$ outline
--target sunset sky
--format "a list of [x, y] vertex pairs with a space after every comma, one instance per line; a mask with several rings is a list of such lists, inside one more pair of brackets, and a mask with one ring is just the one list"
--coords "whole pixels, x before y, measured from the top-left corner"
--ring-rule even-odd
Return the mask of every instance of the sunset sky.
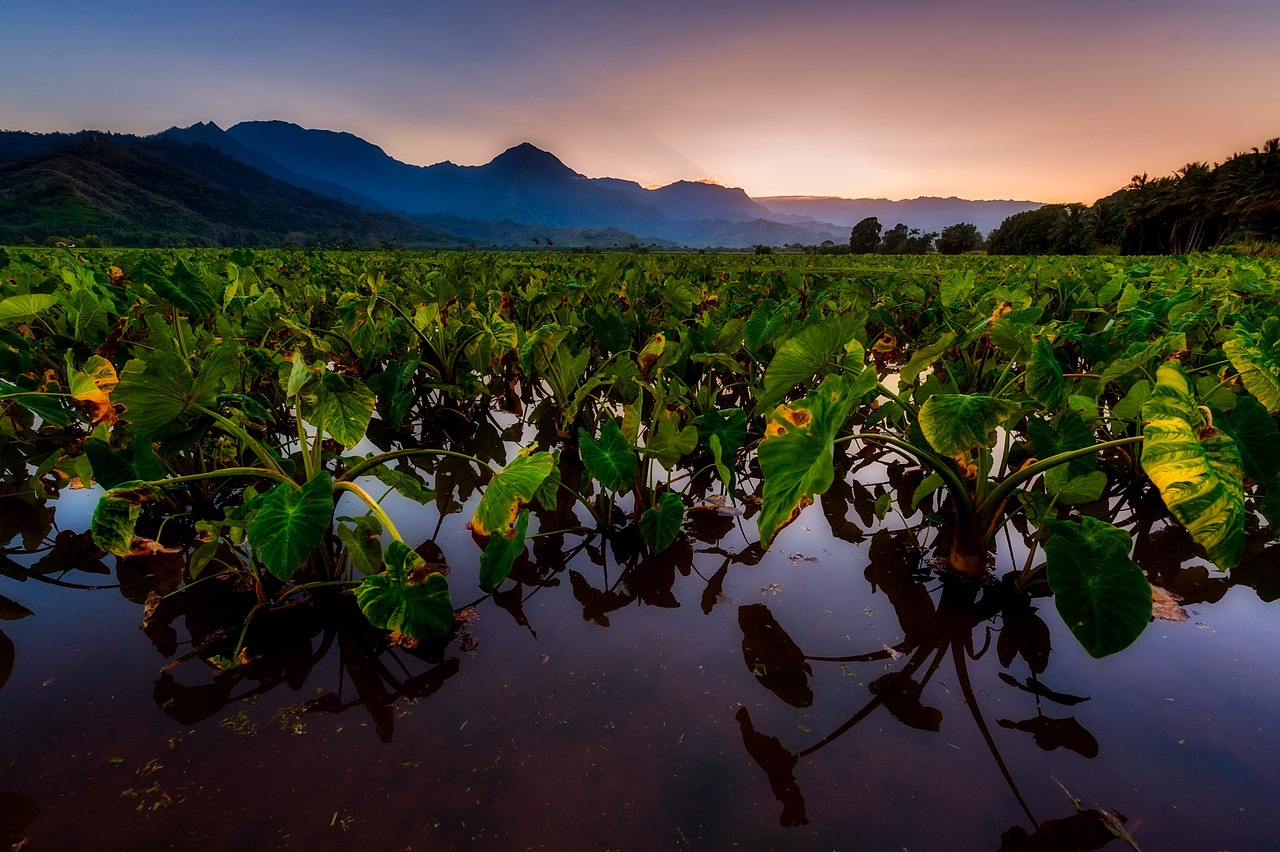
[[431, 2], [314, 0], [191, 2], [179, 0], [68, 0], [10, 4], [0, 28], [0, 128], [39, 131], [94, 129], [145, 134], [205, 120], [227, 127], [242, 120], [273, 119], [358, 134], [405, 162], [480, 164], [520, 141], [531, 141], [586, 175], [630, 178], [648, 184], [709, 177], [757, 196], [788, 194], [903, 197], [929, 195], [1089, 202], [1122, 186], [1135, 173], [1166, 174], [1192, 160], [1216, 161], [1280, 135], [1280, 3], [1270, 0], [898, 0], [652, 0], [643, 4], [581, 0]]

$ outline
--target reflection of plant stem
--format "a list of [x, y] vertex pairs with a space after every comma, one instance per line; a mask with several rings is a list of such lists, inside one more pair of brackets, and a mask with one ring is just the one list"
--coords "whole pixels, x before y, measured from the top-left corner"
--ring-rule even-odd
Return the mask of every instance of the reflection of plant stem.
[[983, 738], [997, 765], [1019, 804], [1033, 825], [1038, 828], [1039, 824], [1021, 795], [999, 751], [980, 711], [967, 670], [967, 664], [962, 643], [954, 642], [951, 648], [958, 681], [967, 704]]

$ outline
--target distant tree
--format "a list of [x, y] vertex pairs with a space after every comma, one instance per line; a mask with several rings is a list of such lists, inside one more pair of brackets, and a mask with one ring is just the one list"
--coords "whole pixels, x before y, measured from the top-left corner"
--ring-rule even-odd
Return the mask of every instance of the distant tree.
[[903, 223], [899, 223], [885, 233], [878, 250], [881, 254], [923, 254], [929, 251], [935, 238], [939, 236], [936, 232], [923, 233], [917, 228], [910, 228]]
[[905, 248], [911, 235], [908, 226], [903, 223], [898, 223], [892, 228], [885, 232], [879, 244], [878, 251], [884, 254], [906, 254]]
[[849, 244], [851, 253], [858, 254], [870, 254], [876, 252], [881, 240], [882, 225], [875, 216], [862, 219], [852, 228]]
[[938, 252], [944, 254], [962, 254], [978, 248], [983, 242], [982, 235], [976, 226], [971, 223], [964, 222], [944, 227], [937, 241], [936, 246]]

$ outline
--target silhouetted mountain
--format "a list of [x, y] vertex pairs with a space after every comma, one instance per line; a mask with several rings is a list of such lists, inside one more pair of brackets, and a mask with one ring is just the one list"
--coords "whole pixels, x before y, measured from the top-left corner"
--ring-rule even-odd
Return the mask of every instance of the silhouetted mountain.
[[165, 138], [110, 137], [104, 134], [74, 134], [45, 146], [48, 150], [28, 156], [0, 158], [0, 242], [45, 241], [51, 238], [95, 234], [114, 244], [159, 245], [245, 245], [342, 241], [360, 244], [387, 242], [426, 246], [456, 245], [463, 240], [450, 232], [385, 213], [376, 213], [275, 179], [206, 145], [191, 145]]
[[[800, 197], [752, 199], [742, 189], [685, 180], [651, 190], [629, 180], [584, 177], [550, 153], [526, 142], [509, 149], [482, 166], [460, 166], [448, 161], [421, 167], [400, 162], [375, 145], [349, 133], [306, 129], [284, 121], [253, 121], [224, 130], [211, 122], [170, 129], [151, 137], [97, 133], [41, 134], [0, 131], [0, 159], [68, 153], [54, 172], [62, 171], [61, 190], [79, 202], [70, 205], [62, 227], [55, 216], [40, 227], [62, 235], [95, 230], [116, 241], [144, 241], [165, 232], [164, 221], [181, 223], [185, 240], [226, 241], [228, 229], [265, 243], [289, 234], [340, 233], [359, 241], [392, 239], [424, 245], [457, 241], [463, 244], [514, 246], [537, 244], [600, 246], [639, 244], [738, 247], [847, 241], [850, 226], [866, 216], [878, 216], [886, 229], [899, 221], [929, 232], [966, 220], [986, 232], [1009, 215], [1041, 206], [1030, 202], [922, 198], [905, 201]], [[89, 166], [111, 172], [99, 178], [132, 201], [123, 220], [95, 190], [85, 174]], [[78, 148], [88, 141], [134, 150], [134, 162], [127, 169], [119, 151], [109, 163]], [[24, 173], [24, 191], [38, 193], [33, 175], [9, 164], [5, 173], [12, 182]], [[214, 185], [206, 194], [172, 194], [198, 178]], [[321, 195], [361, 208], [317, 206]], [[412, 218], [370, 218], [370, 212], [398, 211]], [[51, 203], [32, 209], [31, 218], [56, 210]], [[160, 158], [149, 177], [138, 162]], [[243, 209], [235, 210], [220, 201], [241, 196]], [[225, 164], [232, 161], [247, 169], [233, 174]], [[156, 213], [176, 202], [181, 212]], [[87, 221], [104, 222], [104, 228], [81, 227]], [[292, 196], [283, 187], [319, 196]], [[179, 180], [171, 172], [175, 167], [189, 173]], [[12, 228], [19, 212], [10, 203]]]
[[[614, 179], [589, 179], [571, 169], [552, 154], [527, 143], [513, 147], [482, 166], [458, 166], [448, 161], [425, 167], [398, 162], [376, 146], [345, 133], [305, 129], [286, 122], [243, 122], [226, 130], [234, 139], [306, 178], [340, 184], [393, 209], [417, 215], [444, 214], [468, 218], [586, 229], [617, 228], [682, 244], [742, 247], [780, 237], [786, 242], [814, 243], [836, 235], [808, 225], [779, 228], [775, 222], [763, 229], [749, 224], [767, 217], [770, 211], [753, 202], [742, 190], [684, 181], [651, 191], [633, 182]], [[687, 227], [689, 221], [699, 221], [697, 227]]]
[[196, 124], [186, 128], [172, 127], [157, 136], [188, 144], [204, 144], [216, 149], [281, 181], [349, 202], [368, 210], [383, 211], [387, 207], [340, 184], [308, 177], [288, 169], [267, 155], [243, 145], [216, 124], [210, 122]]

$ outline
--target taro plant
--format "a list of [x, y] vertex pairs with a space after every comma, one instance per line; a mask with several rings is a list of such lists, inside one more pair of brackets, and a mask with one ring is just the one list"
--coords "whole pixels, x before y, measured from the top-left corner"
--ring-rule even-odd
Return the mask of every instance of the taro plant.
[[[938, 488], [945, 494], [949, 529], [944, 550], [949, 571], [976, 578], [987, 576], [992, 540], [1015, 508], [1026, 508], [1046, 543], [1046, 574], [1062, 616], [1089, 652], [1099, 657], [1123, 649], [1140, 634], [1151, 616], [1152, 592], [1140, 568], [1129, 557], [1131, 540], [1123, 530], [1088, 516], [1075, 521], [1054, 519], [1056, 507], [1100, 499], [1109, 482], [1097, 465], [1098, 455], [1142, 443], [1141, 466], [1173, 515], [1221, 569], [1233, 567], [1243, 551], [1246, 513], [1241, 458], [1264, 459], [1277, 448], [1277, 427], [1250, 395], [1238, 396], [1239, 416], [1214, 415], [1211, 406], [1200, 401], [1177, 359], [1159, 367], [1154, 388], [1148, 382], [1124, 400], [1130, 413], [1140, 412], [1141, 433], [1099, 438], [1094, 431], [1101, 419], [1094, 399], [1065, 393], [1063, 371], [1044, 335], [1028, 346], [1027, 364], [995, 392], [947, 392], [936, 377], [915, 389], [915, 402], [888, 389], [862, 361], [857, 339], [839, 342], [851, 327], [831, 319], [797, 334], [798, 345], [782, 344], [765, 374], [761, 401], [772, 405], [758, 451], [763, 484], [758, 525], [765, 546], [834, 480], [833, 454], [841, 443], [854, 441], [907, 455], [928, 471], [909, 508]], [[1267, 384], [1272, 375], [1253, 345], [1246, 387]], [[814, 373], [827, 376], [801, 400], [774, 405]], [[1242, 333], [1226, 349], [1243, 363], [1249, 339]], [[1276, 469], [1253, 462], [1253, 471], [1269, 482]], [[1205, 400], [1222, 399], [1221, 388], [1209, 383]], [[936, 361], [946, 350], [940, 346], [927, 357]], [[1145, 358], [1162, 350], [1159, 346], [1145, 349]], [[857, 428], [858, 419], [877, 425]]]
[[[418, 640], [446, 634], [452, 627], [454, 610], [447, 581], [406, 544], [390, 517], [357, 480], [371, 473], [412, 498], [431, 500], [432, 493], [408, 474], [386, 468], [387, 462], [413, 455], [460, 455], [451, 451], [426, 448], [391, 451], [361, 459], [340, 459], [325, 448], [332, 442], [352, 447], [362, 440], [374, 410], [374, 394], [359, 381], [328, 370], [323, 363], [309, 363], [299, 350], [281, 380], [297, 426], [297, 461], [284, 458], [252, 436], [239, 422], [213, 408], [217, 388], [208, 386], [219, 367], [211, 360], [192, 383], [152, 374], [159, 362], [125, 367], [134, 384], [124, 388], [125, 414], [155, 426], [159, 417], [176, 420], [186, 411], [202, 414], [252, 451], [259, 463], [216, 468], [178, 476], [158, 476], [146, 431], [135, 433], [128, 453], [101, 446], [95, 450], [95, 471], [110, 488], [99, 501], [92, 523], [93, 540], [104, 550], [123, 556], [135, 551], [135, 529], [143, 504], [201, 483], [230, 481], [243, 484], [240, 504], [226, 507], [223, 519], [196, 523], [204, 539], [191, 559], [191, 581], [231, 574], [252, 591], [256, 599], [231, 655], [213, 660], [224, 667], [246, 662], [245, 638], [254, 615], [324, 588], [353, 589], [358, 606], [373, 625]], [[492, 475], [471, 523], [476, 534], [486, 539], [479, 582], [488, 591], [498, 586], [524, 548], [529, 514], [520, 507], [532, 500], [552, 470], [553, 456], [530, 448]], [[337, 500], [349, 492], [367, 509], [365, 516], [339, 518], [336, 551], [331, 537]], [[251, 408], [247, 398], [231, 395], [227, 401]], [[131, 405], [151, 404], [134, 415]]]

